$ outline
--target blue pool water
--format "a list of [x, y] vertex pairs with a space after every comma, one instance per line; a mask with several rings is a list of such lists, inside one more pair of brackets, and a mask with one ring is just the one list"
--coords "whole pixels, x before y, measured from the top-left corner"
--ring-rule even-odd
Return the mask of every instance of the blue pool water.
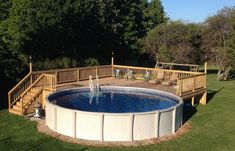
[[90, 93], [88, 89], [86, 90], [77, 90], [67, 91], [52, 95], [48, 98], [50, 102], [59, 106], [71, 109], [75, 109], [83, 111], [95, 112], [118, 113], [142, 112], [152, 111], [164, 109], [168, 108], [172, 106], [175, 106], [178, 102], [176, 98], [165, 95], [158, 93], [139, 92], [128, 90], [129, 91], [123, 90], [111, 90], [107, 89], [96, 93]]

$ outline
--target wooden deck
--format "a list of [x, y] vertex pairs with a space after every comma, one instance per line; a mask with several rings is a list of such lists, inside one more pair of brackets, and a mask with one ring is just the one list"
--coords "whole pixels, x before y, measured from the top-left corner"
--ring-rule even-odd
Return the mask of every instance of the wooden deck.
[[[164, 86], [160, 84], [154, 84], [147, 82], [146, 82], [142, 80], [134, 80], [118, 79], [110, 77], [106, 78], [103, 78], [99, 79], [99, 82], [101, 86], [121, 86], [134, 87], [138, 87], [154, 89], [163, 91], [168, 92], [174, 94], [176, 94], [176, 86]], [[84, 80], [86, 81], [82, 81], [76, 82], [63, 84], [57, 85], [57, 90], [61, 90], [66, 89], [78, 87], [88, 87], [88, 80]], [[94, 82], [95, 84], [95, 79]]]
[[[41, 71], [32, 71], [32, 67], [30, 65], [30, 72], [14, 87], [8, 92], [9, 111], [13, 113], [23, 115], [29, 113], [29, 109], [33, 108], [35, 103], [39, 102], [43, 105], [45, 105], [45, 99], [46, 95], [57, 90], [67, 89], [71, 88], [82, 87], [88, 87], [88, 82], [89, 76], [96, 77], [97, 74], [100, 78], [99, 85], [121, 86], [134, 87], [138, 87], [154, 89], [163, 91], [178, 95], [184, 100], [191, 99], [193, 106], [196, 98], [202, 104], [206, 104], [206, 96], [207, 92], [206, 87], [206, 71], [205, 69], [205, 73], [194, 71], [173, 70], [169, 69], [155, 68], [138, 67], [132, 66], [114, 65], [112, 61], [112, 65], [106, 65], [90, 67], [73, 68], [65, 69], [57, 69]], [[128, 80], [124, 79], [129, 76], [128, 74], [131, 70], [134, 74], [134, 78], [139, 79], [143, 79], [145, 74], [149, 73], [152, 82], [157, 77], [159, 73], [163, 72], [163, 80], [170, 80], [173, 74], [178, 75], [178, 77], [175, 86], [166, 86], [159, 84], [154, 84], [140, 80]], [[117, 77], [122, 77], [123, 79], [116, 79], [111, 76], [117, 76], [114, 72], [114, 71], [120, 71], [120, 75]]]

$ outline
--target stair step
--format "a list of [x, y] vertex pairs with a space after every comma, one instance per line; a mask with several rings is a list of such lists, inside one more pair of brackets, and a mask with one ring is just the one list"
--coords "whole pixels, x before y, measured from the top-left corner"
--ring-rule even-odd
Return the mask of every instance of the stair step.
[[33, 100], [34, 97], [32, 97], [28, 95], [26, 95], [26, 97], [25, 95], [23, 99], [26, 100], [30, 100], [28, 101]]
[[[33, 103], [31, 102], [27, 103], [28, 104], [24, 103], [23, 105], [24, 109], [27, 108], [29, 108], [27, 107]], [[16, 102], [19, 103], [15, 105], [19, 107], [20, 107], [21, 109], [22, 105], [23, 104]], [[13, 105], [13, 107], [14, 107], [14, 106]]]
[[26, 97], [28, 98], [23, 98], [23, 103], [27, 103], [26, 104], [34, 100], [34, 98], [32, 98]]
[[37, 94], [36, 95], [33, 91], [33, 93], [29, 93], [25, 96], [31, 97], [35, 97]]
[[[18, 101], [16, 104], [16, 105], [21, 106], [22, 106], [22, 101]], [[23, 106], [27, 105], [26, 104], [26, 102], [24, 100]]]
[[9, 109], [9, 112], [14, 114], [21, 115], [22, 115], [21, 112], [21, 110], [15, 109], [11, 108], [13, 109]]
[[20, 105], [21, 106], [18, 105], [14, 105], [13, 108], [14, 109], [21, 111], [22, 110], [22, 106]]
[[[24, 100], [23, 106], [26, 107], [31, 104], [32, 104], [32, 100], [31, 102], [27, 102]], [[15, 104], [21, 107], [22, 105], [22, 101], [19, 101]]]
[[35, 96], [40, 92], [32, 92], [34, 91], [30, 92], [32, 91], [28, 92], [25, 96]]
[[32, 88], [30, 92], [28, 93], [38, 93], [43, 89], [41, 88]]
[[[42, 87], [35, 87], [37, 88], [33, 88], [28, 91], [23, 97], [22, 96], [18, 102], [16, 102], [16, 104], [12, 107], [14, 108], [9, 109], [9, 112], [14, 114], [21, 115], [22, 115], [22, 109], [23, 107], [23, 112], [25, 112], [29, 106], [30, 105], [33, 103], [42, 91], [43, 90]], [[22, 103], [23, 100], [23, 105]]]

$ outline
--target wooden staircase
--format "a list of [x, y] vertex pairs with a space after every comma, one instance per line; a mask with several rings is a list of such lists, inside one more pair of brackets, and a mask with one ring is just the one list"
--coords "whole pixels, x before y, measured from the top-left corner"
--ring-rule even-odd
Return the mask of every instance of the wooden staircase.
[[56, 77], [55, 75], [47, 74], [43, 74], [41, 75], [37, 78], [33, 80], [32, 75], [31, 73], [30, 73], [17, 84], [12, 90], [8, 92], [9, 110], [9, 112], [15, 114], [20, 115], [24, 115], [29, 113], [29, 108], [30, 110], [32, 106], [35, 101], [38, 101], [42, 103], [42, 97], [38, 97], [42, 94], [43, 90], [48, 90], [51, 92], [55, 91], [56, 87]]
[[21, 115], [22, 115], [22, 113], [24, 114], [26, 109], [34, 102], [41, 93], [43, 89], [41, 88], [34, 88], [27, 92], [27, 94], [23, 95], [25, 96], [21, 98], [20, 101], [16, 102], [16, 104], [12, 106], [14, 107], [10, 109], [9, 108], [9, 112], [14, 114]]

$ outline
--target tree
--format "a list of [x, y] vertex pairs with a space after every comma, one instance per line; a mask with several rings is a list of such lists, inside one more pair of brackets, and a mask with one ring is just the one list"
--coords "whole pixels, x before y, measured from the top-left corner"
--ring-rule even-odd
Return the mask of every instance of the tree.
[[51, 59], [66, 57], [71, 57], [80, 60], [91, 57], [95, 57], [102, 62], [106, 62], [110, 56], [112, 50], [119, 50], [119, 55], [124, 56], [128, 56], [133, 52], [137, 50], [136, 41], [144, 36], [147, 31], [163, 21], [164, 15], [163, 8], [160, 1], [156, 0], [149, 2], [145, 0], [125, 0], [117, 1], [113, 0], [107, 1], [102, 0], [98, 1], [90, 0], [83, 0], [85, 1], [75, 0], [60, 1], [54, 0], [44, 0], [40, 1], [32, 0], [13, 0], [8, 19], [8, 43], [11, 50], [17, 53], [21, 53], [27, 55], [32, 55], [34, 59], [39, 61], [46, 58]]
[[[17, 53], [14, 53], [9, 47], [9, 43], [8, 24], [8, 19], [11, 7], [12, 7], [12, 1], [10, 0], [0, 0], [0, 43], [0, 76], [3, 81], [1, 82], [5, 82], [7, 80], [11, 80], [15, 78], [14, 74], [15, 75], [18, 74], [23, 71], [24, 71], [24, 64], [21, 60], [20, 58], [23, 58], [23, 56]], [[14, 66], [17, 64], [18, 64], [18, 66]], [[14, 68], [14, 70], [10, 69], [13, 68]]]
[[161, 0], [151, 0], [151, 2], [150, 0], [148, 4], [147, 2], [147, 7], [144, 9], [146, 22], [145, 24], [146, 24], [147, 31], [148, 31], [156, 27], [160, 24], [168, 20], [165, 15], [164, 8], [162, 5]]
[[178, 21], [174, 22], [168, 22], [161, 24], [148, 32], [146, 37], [143, 38], [140, 42], [144, 51], [149, 53], [155, 60], [156, 61], [172, 62], [183, 63], [199, 63], [201, 62], [200, 58], [201, 52], [200, 48], [201, 38], [200, 33], [201, 33], [200, 29], [200, 25], [192, 24], [184, 24], [181, 22]]
[[235, 7], [231, 8], [225, 8], [220, 11], [215, 15], [207, 19], [204, 25], [203, 40], [203, 46], [202, 46], [211, 62], [215, 62], [218, 66], [219, 68], [217, 76], [218, 81], [219, 80], [227, 80], [230, 71], [232, 66], [235, 66], [234, 55], [235, 57], [234, 35], [235, 37]]

